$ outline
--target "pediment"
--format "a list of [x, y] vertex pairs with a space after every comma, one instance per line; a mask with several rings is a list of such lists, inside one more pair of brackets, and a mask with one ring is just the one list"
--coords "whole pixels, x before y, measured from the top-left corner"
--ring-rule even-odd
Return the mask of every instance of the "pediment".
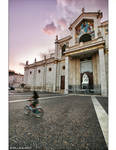
[[75, 27], [75, 32], [76, 30], [75, 36], [79, 38], [83, 35], [85, 34], [85, 38], [86, 36], [86, 35], [90, 34], [91, 36], [95, 36], [93, 35], [94, 33], [94, 23], [93, 19], [82, 19], [81, 22], [78, 23]]
[[80, 22], [84, 19], [96, 18], [94, 17], [98, 18], [102, 18], [102, 12], [98, 11], [99, 12], [85, 12], [81, 13], [79, 17], [70, 25], [69, 30], [72, 30], [72, 28], [78, 25], [79, 23], [80, 25]]

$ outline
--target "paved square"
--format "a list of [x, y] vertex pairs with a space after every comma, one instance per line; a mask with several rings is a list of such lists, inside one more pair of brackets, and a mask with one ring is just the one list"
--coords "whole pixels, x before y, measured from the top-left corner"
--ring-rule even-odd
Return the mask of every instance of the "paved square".
[[[95, 111], [91, 97], [92, 96], [81, 96], [67, 95], [69, 96], [61, 95], [52, 95], [51, 99], [49, 94], [49, 97], [48, 95], [44, 96], [40, 95], [40, 104], [44, 110], [44, 115], [43, 119], [39, 119], [37, 118], [24, 115], [24, 106], [28, 103], [24, 100], [30, 96], [28, 93], [28, 96], [21, 94], [18, 95], [14, 94], [15, 95], [10, 95], [9, 101], [9, 148], [11, 149], [15, 148], [19, 148], [35, 150], [87, 150], [106, 150], [108, 149]], [[99, 100], [101, 100], [100, 97]]]

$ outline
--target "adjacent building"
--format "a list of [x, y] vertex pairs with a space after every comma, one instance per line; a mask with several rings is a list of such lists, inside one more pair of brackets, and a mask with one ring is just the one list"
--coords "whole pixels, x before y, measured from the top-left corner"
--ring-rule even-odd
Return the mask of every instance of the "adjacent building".
[[29, 89], [34, 90], [39, 90], [44, 91], [59, 92], [67, 94], [71, 92], [74, 93], [82, 93], [86, 91], [88, 93], [100, 94], [104, 96], [108, 96], [108, 21], [100, 22], [103, 15], [101, 11], [95, 12], [86, 12], [82, 8], [82, 13], [78, 17], [69, 27], [70, 33], [71, 34], [59, 40], [57, 35], [56, 37], [55, 44], [55, 53], [50, 56], [52, 57], [46, 58], [45, 56], [44, 60], [36, 62], [36, 61], [32, 64], [28, 64], [28, 61], [26, 62], [24, 74], [24, 82]]
[[24, 84], [24, 75], [16, 73], [13, 71], [9, 71], [9, 87], [18, 88], [16, 87], [21, 87], [22, 84]]

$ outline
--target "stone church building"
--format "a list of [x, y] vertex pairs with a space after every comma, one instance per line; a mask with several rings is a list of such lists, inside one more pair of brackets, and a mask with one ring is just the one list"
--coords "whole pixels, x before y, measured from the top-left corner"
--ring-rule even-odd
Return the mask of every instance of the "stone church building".
[[94, 12], [86, 12], [82, 8], [82, 12], [78, 18], [69, 26], [70, 35], [58, 40], [58, 36], [56, 36], [55, 45], [55, 53], [50, 55], [52, 56], [41, 61], [36, 62], [36, 61], [32, 64], [28, 64], [28, 61], [26, 62], [24, 74], [24, 80], [25, 86], [31, 90], [45, 91], [54, 92], [58, 92], [67, 94], [70, 93], [89, 93], [100, 94], [103, 96], [108, 96], [108, 21], [101, 22], [102, 15], [102, 11]]

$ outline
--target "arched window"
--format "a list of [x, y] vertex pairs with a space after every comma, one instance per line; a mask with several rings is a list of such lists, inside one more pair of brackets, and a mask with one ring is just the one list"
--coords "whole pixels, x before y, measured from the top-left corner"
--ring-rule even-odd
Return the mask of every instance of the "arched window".
[[63, 56], [66, 48], [66, 44], [65, 43], [62, 47], [62, 56]]
[[62, 69], [65, 70], [65, 66], [63, 66]]
[[52, 68], [49, 68], [49, 71], [52, 71]]
[[86, 42], [91, 40], [91, 35], [89, 34], [85, 34], [81, 36], [79, 42]]
[[40, 71], [42, 70], [38, 70], [38, 73], [42, 72]]

